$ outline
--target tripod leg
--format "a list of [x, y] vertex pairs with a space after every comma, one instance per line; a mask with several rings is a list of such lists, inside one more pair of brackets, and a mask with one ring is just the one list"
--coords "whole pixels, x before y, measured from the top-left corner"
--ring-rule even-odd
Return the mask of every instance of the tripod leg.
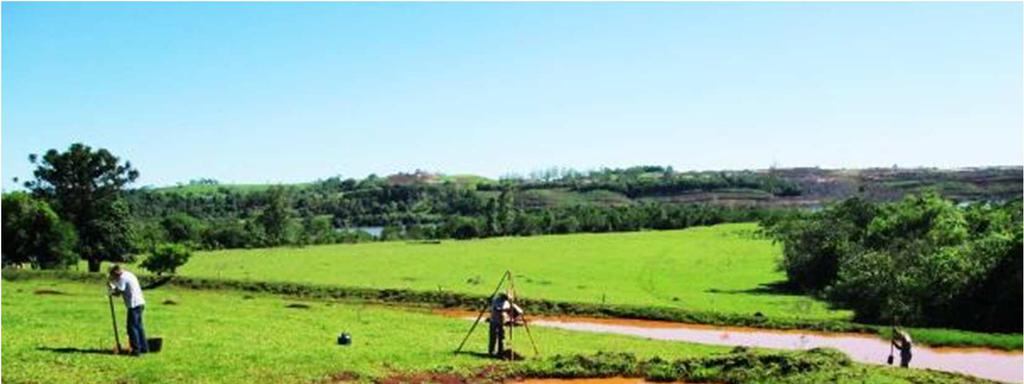
[[[513, 351], [514, 350], [513, 345], [513, 340], [512, 336], [513, 334], [514, 322], [508, 325], [508, 336], [506, 344], [506, 348], [508, 351], [508, 360], [515, 360], [515, 355]], [[505, 351], [502, 351], [503, 356]]]
[[[540, 355], [539, 352], [528, 325], [528, 321], [524, 314], [521, 315], [524, 328], [527, 334], [528, 338], [535, 353], [535, 355]], [[518, 298], [518, 293], [517, 295], [516, 289], [513, 278], [510, 275], [509, 280], [509, 286], [511, 291], [513, 295]]]
[[536, 355], [540, 355], [539, 351], [533, 338], [528, 325], [528, 321], [525, 317], [525, 314], [523, 317], [523, 324], [534, 351]]
[[494, 299], [494, 297], [500, 289], [502, 285], [510, 273], [507, 270], [497, 285], [493, 293], [489, 296], [488, 301], [481, 310], [478, 315], [478, 316], [455, 352], [455, 353], [459, 353], [462, 349], [469, 338], [475, 329], [490, 305], [490, 301]]

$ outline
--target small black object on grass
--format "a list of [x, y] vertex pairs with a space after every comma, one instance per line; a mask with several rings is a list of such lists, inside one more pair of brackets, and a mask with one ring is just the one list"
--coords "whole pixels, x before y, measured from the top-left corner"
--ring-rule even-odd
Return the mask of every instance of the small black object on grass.
[[167, 305], [175, 305], [179, 304], [178, 302], [172, 299], [165, 299], [162, 303], [162, 304]]
[[291, 303], [287, 305], [286, 304], [286, 308], [303, 309], [307, 309], [311, 307], [307, 304], [301, 303]]
[[39, 295], [64, 295], [67, 294], [63, 292], [55, 289], [49, 288], [39, 288], [34, 291], [34, 294]]
[[147, 343], [148, 351], [152, 353], [160, 352], [162, 349], [162, 344], [163, 340], [162, 337], [156, 337], [152, 338], [147, 338]]
[[351, 345], [352, 341], [352, 338], [350, 334], [346, 332], [342, 332], [338, 337], [337, 340], [337, 344], [340, 345]]

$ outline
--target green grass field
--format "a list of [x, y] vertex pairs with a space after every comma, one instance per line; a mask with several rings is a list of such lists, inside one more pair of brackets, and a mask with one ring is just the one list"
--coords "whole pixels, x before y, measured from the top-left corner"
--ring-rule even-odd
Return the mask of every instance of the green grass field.
[[[444, 367], [471, 368], [494, 362], [471, 355], [452, 354], [471, 323], [415, 310], [378, 306], [292, 300], [275, 296], [162, 288], [147, 292], [146, 327], [151, 336], [165, 337], [165, 351], [138, 359], [101, 353], [88, 353], [92, 349], [112, 349], [114, 344], [108, 305], [102, 286], [41, 280], [4, 281], [3, 300], [4, 337], [2, 341], [4, 382], [255, 382], [306, 382], [344, 371], [373, 377], [395, 371], [419, 371]], [[545, 354], [590, 353], [600, 350], [620, 350], [647, 356], [681, 357], [724, 351], [728, 348], [669, 342], [652, 342], [637, 338], [542, 329], [532, 330]], [[470, 350], [486, 351], [486, 329], [478, 328], [469, 344]], [[335, 346], [336, 335], [343, 330], [352, 333], [355, 345], [348, 347]], [[121, 303], [115, 302], [122, 334], [124, 310]], [[58, 290], [60, 295], [36, 295], [39, 288]], [[87, 353], [55, 352], [47, 349], [76, 348]], [[291, 303], [308, 303], [309, 309], [286, 308]], [[179, 304], [161, 304], [170, 298]]]
[[812, 319], [849, 319], [850, 312], [830, 309], [824, 303], [804, 296], [780, 294], [764, 290], [762, 285], [781, 281], [785, 276], [775, 269], [780, 250], [769, 241], [755, 237], [756, 224], [729, 224], [683, 230], [603, 234], [582, 234], [455, 241], [432, 244], [396, 242], [205, 252], [198, 253], [178, 272], [186, 276], [258, 280], [423, 290], [439, 290], [488, 295], [507, 268], [516, 274], [515, 282], [521, 296], [563, 301], [676, 307], [693, 310], [752, 315], [758, 312], [770, 317], [798, 317]]
[[[141, 383], [146, 382], [215, 383], [292, 383], [321, 381], [342, 372], [353, 373], [361, 380], [372, 380], [397, 372], [447, 371], [464, 372], [497, 362], [469, 354], [451, 354], [470, 323], [417, 310], [370, 305], [345, 304], [326, 301], [303, 301], [309, 308], [287, 308], [297, 300], [277, 296], [244, 294], [239, 292], [194, 291], [165, 287], [147, 292], [146, 326], [150, 336], [164, 337], [164, 351], [139, 358], [107, 354], [114, 344], [107, 301], [103, 287], [89, 284], [37, 279], [4, 281], [2, 312], [5, 336], [2, 340], [3, 382], [8, 383]], [[658, 356], [669, 359], [724, 353], [727, 348], [617, 336], [534, 328], [533, 332], [545, 356], [559, 354], [591, 354], [598, 351], [630, 352], [644, 358]], [[956, 382], [957, 378], [943, 374], [854, 365], [798, 377], [796, 382], [922, 382], [930, 378]], [[353, 335], [354, 345], [345, 347], [335, 345], [335, 336], [344, 329]], [[479, 352], [485, 348], [485, 332], [479, 328], [468, 347]], [[118, 322], [123, 323], [124, 308], [117, 302]], [[40, 288], [60, 293], [38, 294]]]

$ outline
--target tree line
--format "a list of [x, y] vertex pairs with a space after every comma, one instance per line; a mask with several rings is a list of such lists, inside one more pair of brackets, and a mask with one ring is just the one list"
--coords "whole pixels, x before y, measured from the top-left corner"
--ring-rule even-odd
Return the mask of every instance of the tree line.
[[[310, 196], [295, 188], [272, 187], [267, 190], [223, 199], [196, 197], [197, 201], [175, 197], [170, 199], [191, 208], [178, 211], [155, 204], [146, 204], [147, 209], [161, 212], [135, 218], [138, 234], [147, 245], [168, 242], [187, 244], [198, 249], [243, 248], [357, 242], [379, 240], [424, 240], [480, 238], [498, 236], [525, 236], [587, 232], [614, 232], [653, 229], [676, 229], [729, 222], [753, 221], [776, 213], [772, 210], [751, 208], [733, 208], [721, 206], [649, 203], [612, 207], [576, 205], [539, 209], [529, 209], [516, 204], [513, 194], [507, 190], [494, 197], [448, 191], [434, 194], [403, 187], [386, 187], [374, 192], [347, 195], [339, 199], [337, 205], [322, 202], [311, 204]], [[379, 225], [382, 231], [377, 239], [352, 224]], [[232, 201], [229, 209], [216, 210], [226, 201]], [[390, 196], [393, 200], [379, 199], [381, 195]]]
[[499, 190], [511, 185], [523, 189], [537, 189], [568, 188], [573, 191], [582, 192], [597, 190], [605, 190], [621, 193], [631, 198], [672, 195], [697, 191], [710, 191], [728, 189], [747, 189], [760, 190], [776, 196], [799, 196], [802, 192], [800, 186], [793, 182], [776, 176], [772, 171], [765, 173], [750, 171], [738, 171], [676, 172], [672, 167], [650, 166], [638, 166], [621, 169], [611, 169], [607, 168], [584, 173], [570, 169], [556, 168], [532, 173], [529, 177], [505, 175], [498, 184], [484, 184], [479, 187], [484, 190]]
[[783, 256], [778, 267], [785, 271], [791, 288], [821, 296], [839, 306], [853, 309], [858, 320], [881, 323], [950, 327], [987, 331], [1018, 332], [1022, 330], [1022, 243], [1022, 204], [1020, 199], [1004, 203], [959, 204], [930, 193], [908, 196], [895, 203], [877, 204], [854, 197], [815, 213], [793, 213], [783, 216], [774, 216], [762, 222], [763, 229], [783, 246]]
[[[181, 193], [127, 187], [138, 178], [138, 170], [106, 150], [75, 143], [63, 152], [53, 149], [40, 156], [31, 155], [30, 161], [37, 166], [33, 179], [24, 184], [28, 192], [5, 193], [3, 197], [3, 266], [29, 264], [39, 268], [59, 268], [75, 265], [78, 259], [86, 260], [89, 271], [98, 271], [102, 261], [133, 262], [135, 255], [148, 254], [153, 272], [172, 272], [195, 249], [245, 248], [405, 239], [412, 240], [462, 239], [486, 237], [670, 229], [760, 219], [776, 213], [768, 209], [651, 202], [614, 206], [571, 204], [554, 207], [534, 207], [515, 200], [516, 191], [530, 183], [484, 184], [490, 187], [452, 183], [426, 184], [394, 184], [374, 175], [359, 180], [336, 177], [299, 187], [275, 186], [250, 192], [221, 187], [201, 193]], [[671, 168], [645, 167], [622, 170], [607, 170], [586, 175], [592, 180], [617, 180], [632, 183], [642, 175], [657, 172], [672, 176]], [[363, 226], [383, 227], [378, 239], [356, 228]], [[216, 180], [204, 179], [196, 184], [216, 186]], [[570, 172], [562, 179], [578, 177]], [[718, 180], [707, 186], [722, 186]]]

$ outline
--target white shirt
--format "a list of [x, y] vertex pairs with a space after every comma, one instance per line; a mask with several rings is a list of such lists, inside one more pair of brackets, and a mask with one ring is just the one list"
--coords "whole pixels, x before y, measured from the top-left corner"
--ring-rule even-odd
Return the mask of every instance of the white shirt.
[[137, 278], [133, 273], [126, 271], [122, 271], [119, 278], [112, 282], [113, 288], [122, 293], [126, 307], [131, 308], [135, 308], [144, 305], [145, 302], [140, 284]]

